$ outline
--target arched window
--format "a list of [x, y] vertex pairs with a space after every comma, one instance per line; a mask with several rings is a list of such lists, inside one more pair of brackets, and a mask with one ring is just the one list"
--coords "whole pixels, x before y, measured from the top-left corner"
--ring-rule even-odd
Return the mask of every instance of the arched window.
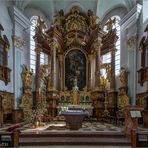
[[[115, 56], [115, 74], [118, 75], [120, 71], [120, 27], [119, 23], [120, 21], [120, 17], [118, 16], [112, 16], [111, 19], [116, 18], [116, 21], [114, 27], [113, 25], [113, 29], [116, 28], [117, 32], [116, 33], [119, 38], [118, 39], [116, 43], [116, 51], [117, 49]], [[111, 61], [111, 53], [110, 52], [102, 56], [102, 62], [105, 63], [110, 63]], [[106, 33], [107, 32], [107, 28], [105, 25], [103, 29]], [[103, 74], [104, 76], [104, 71]]]
[[[30, 69], [33, 69], [34, 74], [35, 72], [36, 58], [35, 46], [35, 42], [33, 38], [33, 37], [35, 34], [35, 28], [37, 24], [37, 22], [38, 16], [32, 16], [31, 19], [30, 35]], [[48, 60], [48, 56], [45, 54], [41, 52], [40, 57], [40, 64], [47, 64]]]

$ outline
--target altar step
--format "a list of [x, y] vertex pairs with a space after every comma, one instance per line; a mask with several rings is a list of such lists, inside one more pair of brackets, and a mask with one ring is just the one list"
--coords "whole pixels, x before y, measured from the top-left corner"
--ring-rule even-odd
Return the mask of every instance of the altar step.
[[46, 131], [48, 132], [36, 133], [31, 133], [25, 132], [20, 134], [19, 143], [20, 147], [21, 146], [43, 145], [41, 146], [46, 145], [109, 145], [114, 146], [112, 145], [121, 146], [130, 146], [130, 141], [123, 133], [111, 132], [106, 133], [102, 132], [74, 132], [76, 131], [65, 132], [57, 131], [59, 132], [54, 132]]

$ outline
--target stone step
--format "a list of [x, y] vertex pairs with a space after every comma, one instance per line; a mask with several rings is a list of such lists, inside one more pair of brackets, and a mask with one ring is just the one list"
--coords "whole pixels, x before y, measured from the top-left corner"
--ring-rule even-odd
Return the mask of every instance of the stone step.
[[130, 144], [130, 140], [122, 133], [109, 133], [91, 132], [67, 132], [46, 132], [42, 133], [38, 133], [36, 134], [28, 133], [21, 133], [20, 136], [19, 141], [20, 145], [30, 146], [33, 145], [71, 145], [87, 145], [85, 144], [92, 145], [114, 145], [123, 146], [121, 145], [129, 146]]

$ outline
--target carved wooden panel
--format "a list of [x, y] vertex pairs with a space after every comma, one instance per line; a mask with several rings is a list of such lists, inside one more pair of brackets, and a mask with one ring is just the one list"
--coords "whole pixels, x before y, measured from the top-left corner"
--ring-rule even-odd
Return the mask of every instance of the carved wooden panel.
[[137, 105], [144, 107], [145, 110], [148, 110], [148, 93], [146, 92], [142, 93], [137, 94], [136, 98], [137, 96]]
[[4, 81], [6, 86], [8, 83], [9, 81], [10, 83], [10, 74], [11, 70], [7, 67], [8, 63], [8, 55], [7, 57], [9, 46], [10, 46], [9, 43], [7, 36], [5, 35], [2, 36], [1, 31], [5, 31], [4, 30], [1, 24], [0, 25], [0, 80]]
[[4, 119], [4, 123], [6, 119], [7, 121], [7, 115], [9, 115], [8, 119], [10, 117], [12, 121], [12, 117], [14, 106], [14, 94], [9, 92], [1, 91], [0, 92], [0, 97], [2, 101], [2, 111]]
[[148, 67], [143, 67], [145, 68], [140, 68], [142, 69], [138, 70], [138, 83], [140, 83], [140, 85], [143, 85], [143, 83], [148, 81]]

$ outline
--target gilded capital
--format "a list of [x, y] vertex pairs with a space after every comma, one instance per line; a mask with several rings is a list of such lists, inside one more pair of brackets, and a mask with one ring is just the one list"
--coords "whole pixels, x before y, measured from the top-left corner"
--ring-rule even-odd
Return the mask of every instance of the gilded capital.
[[59, 48], [58, 43], [56, 41], [52, 41], [49, 45], [51, 49], [51, 50], [55, 50]]
[[36, 53], [38, 53], [42, 52], [42, 49], [40, 47], [36, 47], [35, 50]]
[[63, 55], [59, 54], [58, 57], [59, 61], [62, 62], [63, 60]]
[[88, 56], [89, 60], [92, 61], [93, 57], [93, 55], [91, 54], [89, 55]]
[[97, 40], [94, 44], [95, 45], [93, 45], [96, 51], [100, 50], [100, 49], [102, 45], [101, 40]]

